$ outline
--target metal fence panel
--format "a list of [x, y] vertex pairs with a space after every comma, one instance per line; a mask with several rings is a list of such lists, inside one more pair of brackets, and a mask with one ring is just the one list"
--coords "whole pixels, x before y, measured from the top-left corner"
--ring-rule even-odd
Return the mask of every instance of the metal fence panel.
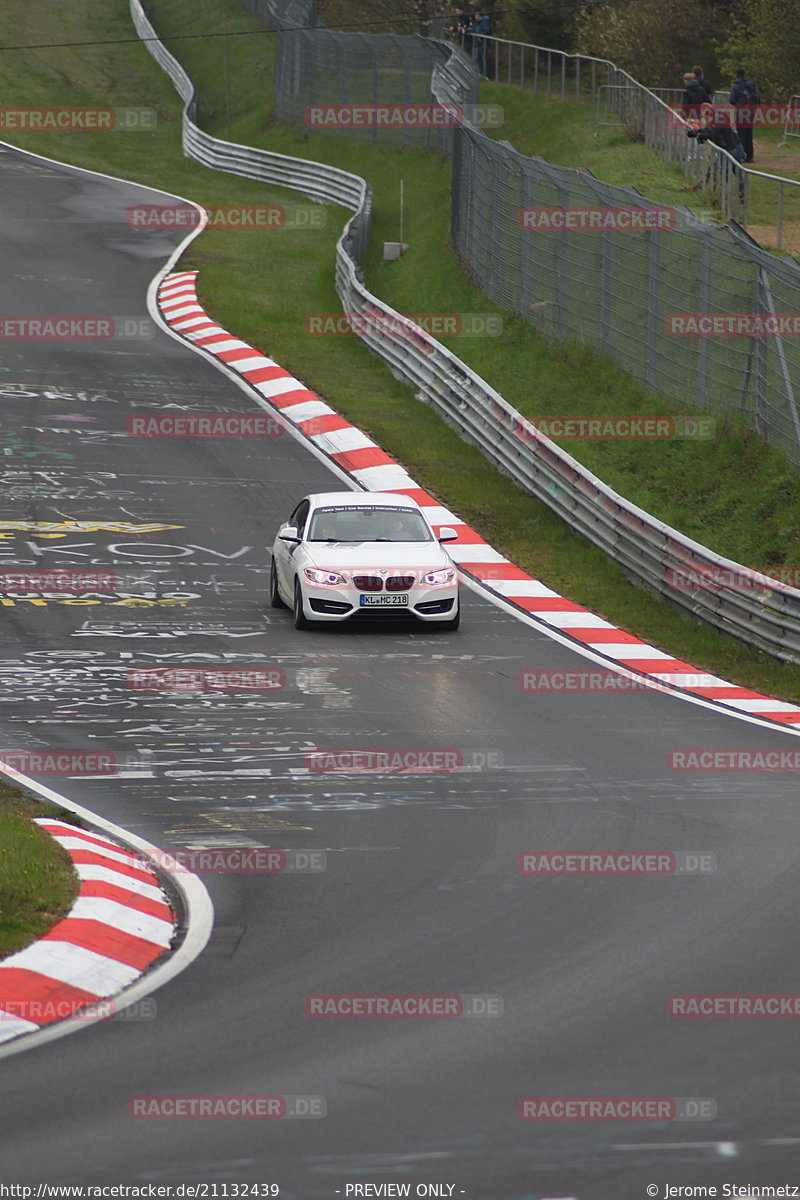
[[[800, 381], [800, 337], [791, 334], [750, 332], [756, 318], [800, 313], [800, 270], [795, 263], [768, 255], [732, 224], [716, 228], [699, 220], [687, 209], [656, 205], [633, 189], [607, 185], [587, 171], [556, 167], [539, 158], [529, 158], [465, 124], [453, 132], [458, 147], [453, 157], [453, 245], [478, 285], [492, 300], [529, 321], [547, 338], [575, 338], [611, 355], [619, 365], [642, 384], [670, 399], [693, 402], [698, 409], [745, 416], [751, 426], [800, 469], [800, 432], [793, 381]], [[552, 229], [543, 227], [568, 211], [579, 224], [587, 208], [628, 222], [663, 221], [665, 228]], [[687, 314], [742, 314], [747, 334], [700, 336], [688, 333]]]

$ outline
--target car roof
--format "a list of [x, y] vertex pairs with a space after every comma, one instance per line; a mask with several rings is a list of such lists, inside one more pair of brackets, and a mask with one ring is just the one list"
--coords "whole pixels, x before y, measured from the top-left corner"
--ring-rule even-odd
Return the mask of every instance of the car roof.
[[307, 497], [313, 507], [324, 507], [328, 506], [362, 508], [373, 506], [402, 508], [408, 510], [419, 511], [419, 506], [416, 501], [407, 496], [386, 492], [360, 492], [344, 491], [312, 494]]

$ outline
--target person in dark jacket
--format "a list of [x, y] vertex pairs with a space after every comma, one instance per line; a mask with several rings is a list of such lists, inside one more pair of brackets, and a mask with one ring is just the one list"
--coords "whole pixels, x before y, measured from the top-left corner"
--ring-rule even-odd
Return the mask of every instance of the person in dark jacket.
[[471, 56], [472, 52], [472, 38], [470, 33], [472, 26], [472, 14], [464, 6], [456, 7], [455, 24], [452, 30], [459, 44], [463, 49], [467, 55]]
[[712, 105], [704, 104], [701, 110], [701, 123], [699, 127], [690, 127], [687, 131], [688, 138], [696, 138], [699, 144], [710, 141], [733, 156], [740, 163], [744, 158], [744, 151], [738, 134], [730, 125], [725, 117], [717, 116]]
[[708, 102], [706, 91], [693, 73], [688, 73], [683, 76], [684, 90], [681, 106], [682, 114], [686, 120], [699, 120], [701, 106]]
[[708, 81], [704, 76], [703, 68], [699, 66], [693, 66], [693, 73], [705, 93], [705, 98], [707, 102], [712, 103], [714, 96], [714, 90]]
[[473, 56], [480, 74], [486, 76], [487, 46], [484, 35], [491, 35], [491, 23], [489, 15], [479, 7], [475, 7], [472, 29], [473, 35]]
[[[731, 126], [727, 117], [716, 115], [713, 105], [707, 104], [702, 107], [700, 124], [692, 122], [687, 132], [687, 137], [696, 139], [699, 144], [709, 141], [732, 156], [740, 164], [744, 159], [744, 149], [736, 132]], [[713, 156], [714, 160], [709, 166], [706, 176], [706, 183], [712, 173], [716, 181], [718, 171], [726, 178], [729, 167], [724, 159]], [[744, 196], [744, 172], [737, 172], [740, 198]]]
[[745, 162], [754, 162], [753, 134], [752, 130], [755, 110], [760, 101], [759, 92], [754, 82], [746, 76], [745, 68], [739, 68], [730, 91], [729, 102], [736, 108], [736, 130], [745, 152]]

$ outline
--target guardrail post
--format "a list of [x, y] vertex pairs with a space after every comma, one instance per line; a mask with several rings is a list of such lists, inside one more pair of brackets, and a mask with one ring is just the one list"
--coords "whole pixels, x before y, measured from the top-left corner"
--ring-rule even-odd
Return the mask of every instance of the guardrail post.
[[[701, 241], [700, 272], [699, 307], [701, 312], [706, 313], [710, 311], [710, 301], [713, 261], [710, 241], [704, 237]], [[697, 380], [696, 384], [695, 401], [696, 406], [701, 409], [708, 409], [708, 356], [709, 346], [708, 339], [701, 336], [698, 340]]]
[[778, 184], [777, 211], [777, 249], [782, 250], [782, 231], [783, 209], [783, 180], [780, 180]]
[[[782, 335], [779, 330], [774, 339], [775, 347], [779, 362], [779, 367], [784, 389], [784, 396], [786, 405], [789, 410], [796, 442], [800, 447], [800, 418], [798, 414], [792, 381], [785, 355]], [[759, 291], [764, 300], [762, 308], [769, 312], [773, 317], [777, 317], [766, 270], [762, 266], [759, 270]], [[764, 394], [764, 410], [763, 417], [765, 425], [768, 426], [768, 415], [766, 411], [766, 381], [765, 379]], [[760, 341], [765, 342], [766, 338], [761, 338]]]
[[[567, 281], [569, 277], [569, 264], [568, 247], [570, 240], [569, 231], [563, 227], [558, 236], [557, 311], [557, 335], [560, 340], [564, 340], [566, 336], [568, 309]], [[564, 189], [559, 188], [559, 205], [563, 208], [568, 208], [570, 201], [569, 193]]]
[[656, 385], [656, 368], [660, 314], [659, 308], [660, 248], [660, 232], [653, 230], [648, 235], [650, 242], [646, 339], [647, 343], [647, 357], [645, 371], [645, 378], [648, 386], [655, 389]]
[[607, 353], [610, 345], [612, 306], [613, 252], [613, 241], [611, 232], [607, 229], [603, 229], [601, 236], [601, 323], [600, 349], [602, 353]]

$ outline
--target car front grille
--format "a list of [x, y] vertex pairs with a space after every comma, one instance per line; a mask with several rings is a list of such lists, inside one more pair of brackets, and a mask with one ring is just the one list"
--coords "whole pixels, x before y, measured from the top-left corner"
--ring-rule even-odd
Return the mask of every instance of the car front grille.
[[382, 590], [383, 586], [383, 582], [380, 577], [364, 575], [353, 575], [352, 581], [355, 588], [361, 591], [368, 592], [378, 592]]
[[390, 576], [386, 581], [386, 590], [389, 592], [395, 592], [408, 591], [414, 586], [415, 578], [412, 574], [402, 576]]

